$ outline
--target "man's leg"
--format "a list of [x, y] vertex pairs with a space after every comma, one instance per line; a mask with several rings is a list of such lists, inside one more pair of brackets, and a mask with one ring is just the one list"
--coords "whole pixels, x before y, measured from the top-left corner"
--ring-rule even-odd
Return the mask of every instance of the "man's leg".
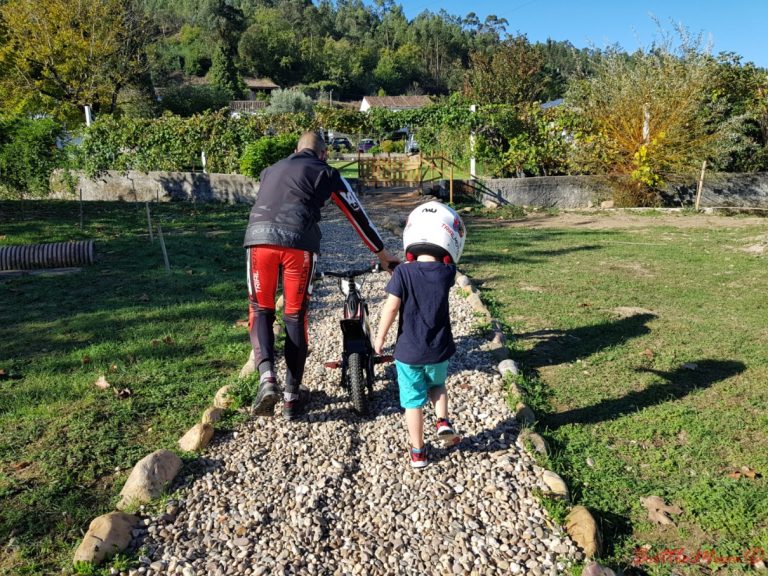
[[285, 347], [286, 375], [284, 395], [286, 402], [299, 400], [299, 389], [302, 383], [308, 348], [308, 309], [311, 293], [313, 275], [317, 258], [315, 254], [307, 251], [288, 249], [284, 252], [282, 260], [283, 272], [284, 319], [286, 331]]
[[274, 371], [274, 335], [273, 328], [275, 317], [275, 295], [280, 264], [280, 254], [274, 248], [267, 246], [255, 246], [247, 248], [247, 274], [249, 301], [249, 334], [257, 367], [260, 375], [260, 388], [254, 404], [254, 413], [258, 415], [272, 415], [275, 403], [279, 399]]

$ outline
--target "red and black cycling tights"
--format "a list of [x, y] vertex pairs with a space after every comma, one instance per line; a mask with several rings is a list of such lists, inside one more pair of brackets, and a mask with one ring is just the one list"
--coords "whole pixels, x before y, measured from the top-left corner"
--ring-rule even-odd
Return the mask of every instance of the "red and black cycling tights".
[[270, 371], [274, 372], [274, 345], [275, 297], [279, 278], [281, 273], [284, 303], [283, 317], [286, 329], [286, 336], [284, 352], [287, 370], [285, 382], [285, 393], [296, 394], [302, 381], [308, 348], [308, 309], [317, 255], [308, 251], [269, 245], [258, 245], [247, 248], [247, 271], [249, 302], [249, 330], [256, 361], [260, 374]]

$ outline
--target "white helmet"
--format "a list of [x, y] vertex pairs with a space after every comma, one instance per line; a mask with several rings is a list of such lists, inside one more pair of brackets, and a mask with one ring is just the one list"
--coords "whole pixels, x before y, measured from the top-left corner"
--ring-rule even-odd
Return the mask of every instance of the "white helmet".
[[431, 201], [419, 206], [411, 212], [407, 220], [403, 235], [403, 242], [406, 259], [410, 261], [415, 259], [419, 254], [429, 254], [447, 263], [458, 264], [464, 247], [466, 233], [464, 225], [457, 212], [448, 206], [437, 201]]

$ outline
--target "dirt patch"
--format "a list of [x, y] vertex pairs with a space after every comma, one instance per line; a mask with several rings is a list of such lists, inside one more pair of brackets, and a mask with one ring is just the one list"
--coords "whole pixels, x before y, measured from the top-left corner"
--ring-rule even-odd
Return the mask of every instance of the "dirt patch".
[[608, 262], [602, 261], [600, 265], [610, 270], [622, 272], [626, 272], [637, 277], [652, 277], [653, 273], [642, 264], [635, 262]]
[[520, 220], [505, 221], [488, 218], [477, 218], [481, 222], [485, 221], [496, 226], [510, 227], [543, 228], [625, 229], [636, 229], [660, 227], [672, 227], [680, 229], [711, 228], [743, 228], [768, 225], [768, 219], [756, 217], [739, 217], [704, 214], [694, 214], [675, 212], [656, 212], [652, 214], [627, 210], [603, 210], [587, 213], [563, 212], [556, 214], [533, 213]]
[[768, 253], [768, 235], [767, 235], [757, 237], [746, 240], [751, 244], [748, 246], [741, 249], [748, 254], [759, 255], [763, 255]]
[[657, 315], [653, 311], [642, 308], [636, 307], [627, 307], [623, 306], [621, 307], [617, 307], [613, 309], [613, 312], [621, 318], [627, 318], [632, 317], [638, 315]]
[[[513, 220], [501, 220], [485, 217], [476, 217], [476, 221], [490, 224], [494, 226], [535, 228], [572, 228], [603, 229], [673, 227], [679, 229], [712, 228], [746, 228], [756, 226], [768, 226], [768, 218], [749, 216], [733, 216], [713, 214], [682, 212], [678, 210], [600, 209], [586, 211], [549, 213], [534, 212], [521, 219]], [[390, 215], [397, 214], [405, 217], [416, 205], [436, 198], [423, 195], [417, 191], [389, 191], [385, 188], [374, 191], [369, 191], [362, 196], [362, 203], [371, 215]], [[755, 246], [762, 246], [764, 251], [768, 251], [768, 237], [755, 238]]]

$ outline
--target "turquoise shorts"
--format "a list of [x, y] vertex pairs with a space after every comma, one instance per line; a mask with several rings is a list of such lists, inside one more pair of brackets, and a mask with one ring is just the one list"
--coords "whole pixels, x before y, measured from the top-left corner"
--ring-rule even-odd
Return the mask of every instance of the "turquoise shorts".
[[449, 360], [437, 364], [417, 365], [406, 364], [395, 360], [399, 389], [400, 403], [403, 408], [422, 408], [428, 403], [428, 388], [445, 386]]

